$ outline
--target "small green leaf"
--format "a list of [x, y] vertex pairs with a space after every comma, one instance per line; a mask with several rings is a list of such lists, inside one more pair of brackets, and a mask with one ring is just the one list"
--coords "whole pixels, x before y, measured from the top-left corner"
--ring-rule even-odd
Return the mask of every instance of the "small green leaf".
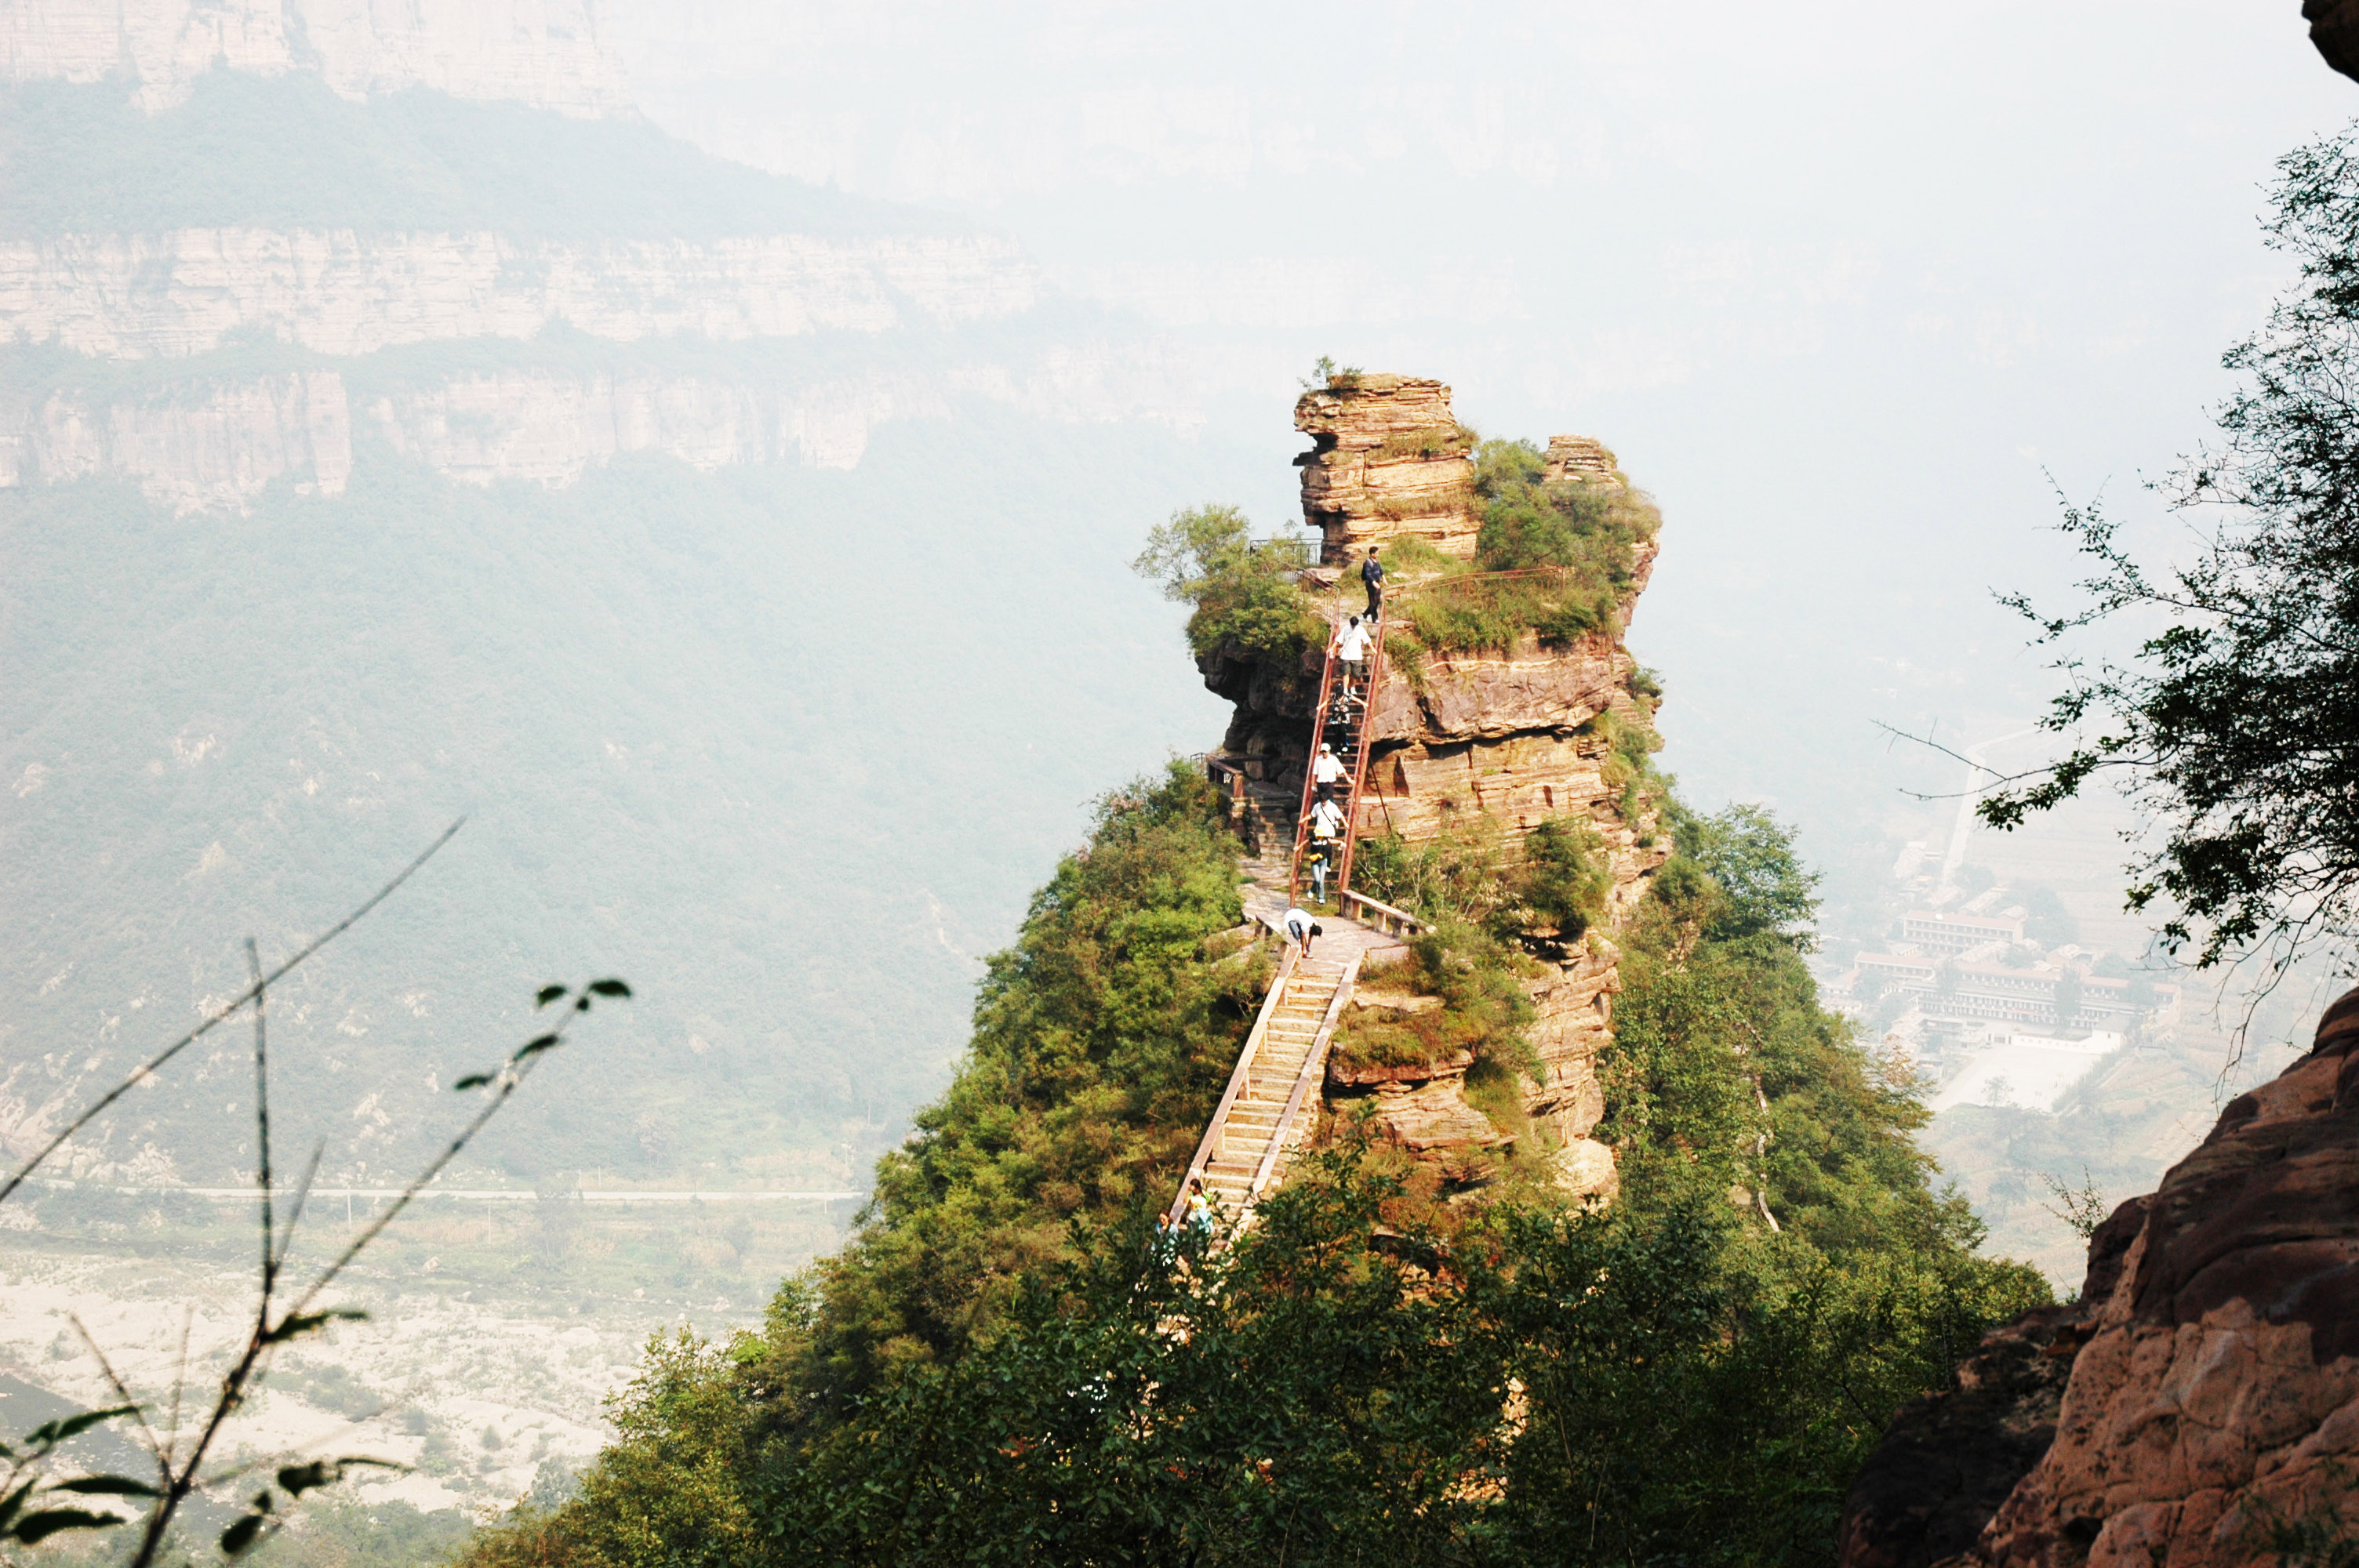
[[37, 1477], [26, 1481], [4, 1498], [0, 1498], [0, 1528], [5, 1528], [17, 1514], [24, 1501], [33, 1490], [37, 1483]]
[[266, 1491], [258, 1495], [254, 1505], [255, 1509], [232, 1523], [220, 1536], [219, 1546], [224, 1553], [233, 1556], [241, 1555], [255, 1545], [268, 1517], [271, 1495]]
[[562, 985], [552, 984], [540, 988], [536, 996], [536, 1007], [540, 1008], [568, 994], [569, 989]]
[[575, 1005], [575, 1011], [586, 1012], [591, 1008], [592, 1000], [590, 995], [584, 994], [579, 998]]
[[634, 995], [629, 986], [620, 979], [606, 979], [591, 982], [587, 989], [599, 996], [627, 999]]
[[79, 1509], [41, 1509], [26, 1515], [8, 1530], [7, 1534], [27, 1544], [33, 1544], [60, 1530], [112, 1527], [128, 1522], [125, 1517]]
[[264, 1344], [281, 1343], [314, 1331], [334, 1320], [364, 1321], [369, 1316], [365, 1311], [353, 1308], [336, 1308], [310, 1314], [290, 1314], [265, 1335]]
[[548, 1033], [538, 1037], [518, 1048], [512, 1057], [512, 1061], [518, 1062], [553, 1047], [561, 1042], [558, 1033]]
[[82, 1412], [45, 1423], [31, 1433], [26, 1441], [37, 1449], [52, 1447], [105, 1422], [120, 1416], [134, 1413], [137, 1408], [132, 1404]]
[[473, 1074], [463, 1077], [455, 1082], [452, 1087], [455, 1092], [484, 1087], [492, 1081], [492, 1076], [484, 1074]]
[[109, 1495], [154, 1498], [163, 1496], [162, 1492], [152, 1485], [123, 1476], [101, 1475], [53, 1483], [47, 1489], [52, 1492], [69, 1492], [86, 1495]]

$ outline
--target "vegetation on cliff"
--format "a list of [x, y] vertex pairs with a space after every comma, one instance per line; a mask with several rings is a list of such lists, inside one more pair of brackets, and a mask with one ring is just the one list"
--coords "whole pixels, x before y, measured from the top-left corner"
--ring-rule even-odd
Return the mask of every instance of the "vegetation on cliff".
[[990, 1326], [1015, 1281], [1064, 1251], [1075, 1216], [1103, 1220], [1142, 1201], [1164, 1201], [1213, 1105], [1269, 975], [1270, 958], [1242, 929], [1236, 841], [1222, 827], [1217, 795], [1199, 773], [1177, 763], [1159, 780], [1141, 780], [1102, 799], [1088, 847], [1065, 860], [1034, 899], [1016, 947], [993, 957], [979, 993], [969, 1054], [944, 1098], [919, 1113], [915, 1136], [879, 1162], [870, 1210], [853, 1243], [787, 1289], [775, 1373], [798, 1400], [837, 1410], [898, 1368], [954, 1354]]
[[1303, 541], [1287, 538], [1256, 541], [1244, 513], [1233, 506], [1212, 504], [1178, 513], [1152, 531], [1133, 568], [1161, 586], [1168, 598], [1194, 606], [1185, 629], [1191, 650], [1200, 659], [1223, 650], [1282, 666], [1309, 648], [1324, 646], [1327, 632], [1296, 578], [1310, 562]]
[[[1545, 646], [1562, 647], [1591, 633], [1614, 628], [1636, 584], [1637, 547], [1656, 535], [1661, 518], [1651, 502], [1633, 489], [1546, 478], [1543, 453], [1529, 440], [1489, 440], [1476, 449], [1473, 498], [1483, 520], [1473, 559], [1453, 557], [1410, 535], [1386, 546], [1391, 575], [1387, 655], [1417, 679], [1424, 655], [1510, 647], [1535, 634]], [[1154, 530], [1133, 567], [1192, 610], [1186, 630], [1191, 650], [1200, 659], [1222, 652], [1283, 671], [1325, 638], [1324, 626], [1302, 572], [1312, 564], [1306, 543], [1293, 538], [1253, 540], [1245, 515], [1233, 506], [1213, 504], [1181, 512]], [[1332, 591], [1355, 601], [1359, 585], [1348, 578]]]
[[[1785, 834], [1758, 812], [1673, 817], [1680, 851], [1622, 934], [1630, 984], [1614, 1061], [1625, 1197], [1595, 1213], [1516, 1180], [1446, 1203], [1407, 1192], [1396, 1162], [1344, 1135], [1269, 1203], [1235, 1247], [1178, 1271], [1158, 1261], [1151, 1222], [1219, 1086], [1261, 971], [1234, 944], [1234, 856], [1202, 784], [1182, 772], [1109, 799], [1089, 849], [1066, 861], [984, 988], [973, 1051], [952, 1089], [880, 1171], [878, 1201], [851, 1249], [781, 1291], [764, 1330], [719, 1347], [668, 1339], [616, 1411], [622, 1435], [569, 1504], [485, 1536], [474, 1563], [752, 1563], [782, 1552], [830, 1563], [1637, 1561], [1798, 1563], [1822, 1560], [1850, 1472], [1899, 1402], [1937, 1380], [1986, 1325], [2045, 1295], [2030, 1271], [1974, 1258], [1970, 1217], [1934, 1195], [1908, 1135], [1923, 1113], [1818, 1006], [1805, 969], [1811, 889]], [[1514, 935], [1460, 918], [1420, 949], [1448, 1030], [1468, 1030], [1507, 1060], [1520, 1027]]]
[[1933, 1163], [1916, 1148], [1912, 1136], [1929, 1119], [1906, 1063], [1879, 1061], [1861, 1050], [1847, 1022], [1821, 1008], [1802, 956], [1810, 947], [1815, 878], [1799, 868], [1788, 833], [1758, 807], [1738, 806], [1704, 819], [1672, 804], [1669, 812], [1678, 850], [1620, 937], [1625, 990], [1615, 1011], [1615, 1039], [1602, 1062], [1608, 1113], [1599, 1134], [1618, 1148], [1626, 1194], [1741, 1191], [1751, 1206], [1832, 1258], [1888, 1252], [1965, 1267], [1983, 1233], [1963, 1198], [1932, 1192]]
[[1654, 505], [1637, 492], [1573, 480], [1547, 481], [1543, 452], [1530, 441], [1493, 439], [1476, 448], [1474, 493], [1482, 515], [1473, 561], [1455, 560], [1414, 539], [1394, 545], [1395, 565], [1406, 579], [1393, 620], [1396, 657], [1512, 646], [1529, 633], [1546, 645], [1563, 646], [1593, 632], [1614, 626], [1636, 583], [1636, 546], [1655, 536], [1661, 520]]

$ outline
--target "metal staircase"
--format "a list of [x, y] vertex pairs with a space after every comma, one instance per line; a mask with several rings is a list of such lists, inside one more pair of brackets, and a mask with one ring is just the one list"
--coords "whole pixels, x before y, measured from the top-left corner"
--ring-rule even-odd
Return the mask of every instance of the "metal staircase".
[[1338, 900], [1347, 888], [1359, 829], [1361, 802], [1372, 738], [1370, 719], [1373, 697], [1381, 684], [1386, 611], [1381, 602], [1358, 676], [1340, 655], [1342, 627], [1332, 632], [1326, 649], [1321, 689], [1307, 752], [1287, 886], [1289, 901], [1299, 898], [1305, 860], [1314, 838], [1313, 810], [1319, 796], [1313, 771], [1322, 746], [1332, 746], [1345, 771], [1335, 795], [1344, 817], [1330, 884]]
[[[1332, 1034], [1353, 991], [1363, 959], [1373, 946], [1400, 946], [1370, 925], [1340, 918], [1326, 957], [1309, 958], [1290, 941], [1168, 1215], [1173, 1224], [1184, 1220], [1190, 1184], [1200, 1176], [1216, 1205], [1238, 1223], [1248, 1223], [1253, 1204], [1277, 1182], [1314, 1121]], [[1264, 898], [1273, 901], [1281, 879], [1286, 895], [1276, 910], [1297, 901], [1312, 836], [1311, 816], [1319, 795], [1311, 770], [1322, 745], [1332, 745], [1346, 769], [1334, 795], [1344, 815], [1332, 889], [1340, 903], [1348, 881], [1371, 741], [1370, 702], [1381, 681], [1385, 621], [1380, 608], [1358, 676], [1340, 655], [1342, 628], [1330, 632], [1289, 855], [1281, 864], [1274, 834], [1250, 833], [1262, 853], [1248, 868]], [[1254, 790], [1234, 762], [1207, 757], [1207, 768], [1230, 796], [1229, 815], [1242, 827], [1261, 827]], [[1387, 906], [1359, 900], [1363, 908], [1415, 924]], [[1266, 903], [1257, 918], [1275, 930], [1278, 914]]]

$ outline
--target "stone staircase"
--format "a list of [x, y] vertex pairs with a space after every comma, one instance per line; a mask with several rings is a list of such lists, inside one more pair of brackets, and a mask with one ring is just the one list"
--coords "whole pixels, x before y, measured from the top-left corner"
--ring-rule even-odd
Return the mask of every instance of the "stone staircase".
[[1287, 1158], [1301, 1140], [1318, 1109], [1316, 1073], [1308, 1090], [1297, 1093], [1315, 1053], [1322, 1053], [1338, 991], [1359, 965], [1353, 957], [1299, 959], [1258, 1035], [1238, 1094], [1213, 1129], [1203, 1173], [1206, 1188], [1232, 1218], [1245, 1213], [1263, 1187], [1274, 1185]]

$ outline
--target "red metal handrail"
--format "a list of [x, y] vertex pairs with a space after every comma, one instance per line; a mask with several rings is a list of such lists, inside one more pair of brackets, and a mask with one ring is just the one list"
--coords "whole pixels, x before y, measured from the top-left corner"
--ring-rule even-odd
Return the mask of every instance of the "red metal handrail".
[[1348, 890], [1355, 852], [1362, 799], [1374, 733], [1375, 705], [1382, 676], [1388, 599], [1380, 599], [1369, 651], [1359, 726], [1359, 744], [1353, 763], [1341, 860], [1335, 871], [1339, 911], [1343, 892]]
[[1315, 792], [1314, 773], [1339, 663], [1335, 654], [1341, 639], [1341, 627], [1332, 622], [1324, 652], [1320, 696], [1314, 711], [1310, 749], [1304, 762], [1302, 785], [1288, 873], [1288, 898], [1290, 904], [1296, 900], [1299, 885], [1300, 869]]

